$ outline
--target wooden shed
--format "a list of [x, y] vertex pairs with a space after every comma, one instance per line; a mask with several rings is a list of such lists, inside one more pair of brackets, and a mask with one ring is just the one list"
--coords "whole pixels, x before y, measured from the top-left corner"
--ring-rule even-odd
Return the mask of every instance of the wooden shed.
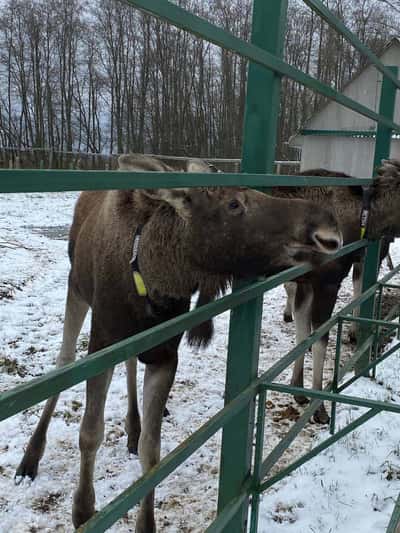
[[[373, 163], [376, 123], [371, 120], [341, 106], [334, 101], [330, 101], [319, 111], [312, 116], [301, 131], [290, 139], [290, 146], [298, 148], [301, 152], [301, 170], [320, 167], [349, 173], [359, 177], [370, 177]], [[346, 85], [343, 93], [377, 112], [379, 108], [382, 79], [382, 75], [372, 66], [368, 66]], [[380, 57], [381, 61], [386, 65], [400, 67], [400, 39], [394, 38], [388, 43]], [[400, 158], [400, 136], [397, 134], [392, 137], [391, 157]], [[399, 94], [397, 94], [394, 122], [400, 122], [400, 105]]]

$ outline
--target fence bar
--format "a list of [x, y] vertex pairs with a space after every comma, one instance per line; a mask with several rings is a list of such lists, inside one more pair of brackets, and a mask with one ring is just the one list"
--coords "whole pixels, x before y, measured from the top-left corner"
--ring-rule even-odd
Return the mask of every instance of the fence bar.
[[392, 403], [366, 399], [337, 393], [330, 392], [326, 390], [306, 389], [308, 388], [290, 386], [278, 383], [268, 383], [264, 385], [267, 390], [271, 390], [285, 394], [298, 395], [330, 401], [337, 401], [337, 402], [351, 405], [355, 405], [359, 407], [365, 407], [371, 409], [377, 409], [400, 414], [400, 405]]
[[[275, 72], [265, 69], [254, 63], [250, 63], [248, 77], [243, 141], [242, 168], [243, 172], [273, 172], [274, 166], [280, 92], [280, 76]], [[262, 296], [232, 311], [230, 322], [225, 397], [225, 403], [229, 401], [257, 377], [263, 300]], [[218, 500], [218, 513], [221, 513], [230, 500], [240, 495], [244, 482], [251, 474], [252, 449], [255, 415], [255, 404], [253, 403], [230, 423], [225, 426], [223, 432], [221, 450], [220, 481]], [[287, 12], [287, 0], [277, 0], [273, 3], [262, 0], [253, 0], [253, 9], [251, 43], [276, 56], [282, 56]], [[247, 498], [237, 512], [225, 526], [222, 531], [226, 533], [244, 533], [247, 529], [249, 499]], [[265, 32], [265, 20], [269, 20], [270, 30]]]
[[400, 342], [387, 351], [376, 360], [371, 361], [366, 367], [362, 368], [360, 373], [355, 373], [353, 377], [339, 387], [339, 393], [346, 388], [355, 381], [361, 377], [365, 375], [372, 369], [382, 362], [400, 348]]
[[[11, 390], [0, 394], [0, 421], [17, 413], [79, 383], [103, 372], [107, 369], [126, 360], [134, 354], [142, 353], [178, 334], [202, 322], [263, 294], [263, 293], [311, 270], [311, 266], [297, 266], [261, 281], [245, 287], [212, 303], [208, 304], [172, 319], [88, 356], [83, 359], [50, 372], [44, 376], [30, 381]], [[338, 257], [346, 253], [345, 248], [349, 251], [364, 246], [364, 241], [359, 241], [340, 250]], [[354, 307], [369, 295], [370, 291], [349, 305]], [[313, 343], [308, 340], [301, 344], [301, 349], [305, 350]], [[295, 357], [291, 351], [288, 357], [288, 364], [294, 361]], [[331, 256], [331, 261], [336, 256]]]
[[[242, 160], [242, 167], [245, 172], [273, 172], [274, 168], [281, 83], [281, 76], [274, 71], [268, 70], [255, 63], [250, 62], [249, 68], [244, 129], [244, 140]], [[266, 2], [262, 0], [254, 0], [253, 5], [252, 30], [251, 43], [279, 58], [283, 56], [284, 39], [286, 34], [287, 0], [276, 0], [272, 2]], [[265, 21], [269, 22], [269, 30], [265, 31]]]
[[[321, 400], [313, 400], [300, 417], [290, 429], [278, 445], [274, 448], [263, 462], [262, 473], [264, 477], [271, 467], [276, 463], [307, 423], [312, 415], [321, 403]], [[287, 361], [292, 354], [292, 362], [296, 359], [295, 355], [299, 353], [298, 347], [307, 346], [301, 353], [303, 353], [319, 338], [333, 327], [338, 319], [339, 315], [334, 315], [331, 319], [320, 327], [309, 337], [289, 353], [282, 361], [285, 364], [278, 366], [280, 362], [276, 363], [271, 369], [263, 374], [260, 378], [263, 383], [274, 380], [289, 364]], [[346, 314], [350, 312], [373, 294], [378, 286], [378, 282], [377, 284], [364, 293], [341, 310], [341, 313]], [[400, 271], [400, 264], [394, 270], [390, 272], [381, 279], [379, 283], [386, 283], [395, 275]], [[344, 374], [341, 368], [339, 376], [339, 380], [343, 378]], [[275, 368], [279, 368], [279, 372], [274, 371]]]
[[217, 45], [235, 52], [244, 57], [279, 74], [290, 78], [340, 104], [374, 121], [382, 123], [396, 131], [400, 131], [400, 126], [390, 120], [340, 93], [323, 83], [295, 68], [271, 54], [259, 48], [236, 37], [229, 32], [205, 20], [166, 0], [125, 0], [125, 2], [144, 11], [166, 20], [176, 26]]
[[380, 409], [371, 409], [349, 424], [340, 430], [334, 435], [330, 437], [297, 460], [269, 479], [260, 485], [260, 492], [264, 491], [288, 475], [308, 461], [349, 433], [366, 422], [373, 417], [380, 413]]
[[100, 533], [104, 531], [127, 512], [190, 456], [197, 450], [225, 424], [245, 408], [252, 401], [257, 392], [257, 385], [251, 385], [231, 402], [229, 406], [225, 407], [209, 420], [199, 429], [164, 458], [148, 472], [119, 495], [111, 502], [98, 512], [84, 525], [79, 528], [79, 533]]
[[[366, 290], [372, 285], [376, 283], [380, 264], [380, 241], [371, 241], [368, 246], [364, 263], [362, 286], [362, 292]], [[390, 156], [391, 140], [392, 129], [382, 124], [378, 124], [375, 148], [374, 163], [373, 173], [381, 163], [381, 160]], [[380, 113], [392, 120], [394, 114], [396, 94], [396, 87], [392, 81], [384, 77], [382, 85], [380, 104]], [[375, 298], [371, 298], [362, 304], [360, 308], [360, 317], [373, 318], [374, 314]], [[363, 368], [367, 365], [371, 355], [371, 349], [369, 349], [364, 356], [360, 358], [356, 366], [356, 372], [360, 374]], [[362, 344], [365, 338], [369, 336], [370, 332], [368, 327], [361, 325], [359, 333], [359, 344]], [[397, 67], [388, 67], [397, 78], [398, 72]]]
[[[346, 316], [341, 315], [340, 318], [345, 321], [354, 322], [361, 324], [381, 326], [382, 327], [391, 327], [396, 328], [400, 327], [400, 325], [394, 322], [389, 321], [381, 319], [372, 319], [360, 317]], [[396, 304], [395, 309], [397, 306]]]
[[225, 186], [229, 187], [246, 185], [250, 187], [303, 186], [327, 186], [368, 185], [373, 181], [369, 178], [353, 178], [355, 179], [307, 176], [243, 173], [215, 173], [153, 172], [101, 171], [67, 170], [48, 170], [32, 169], [18, 170], [0, 169], [0, 193], [43, 192], [77, 191], [86, 190], [129, 189], [170, 188], [208, 186]]
[[397, 527], [400, 522], [400, 493], [395, 504], [391, 517], [386, 533], [398, 533]]
[[363, 343], [355, 352], [349, 360], [345, 362], [341, 369], [341, 378], [348, 372], [354, 369], [354, 367], [360, 357], [364, 354], [366, 350], [373, 346], [375, 338], [374, 335], [369, 336]]
[[[341, 346], [343, 326], [343, 319], [339, 316], [338, 322], [337, 337], [336, 341], [335, 360], [334, 371], [332, 383], [332, 389], [333, 393], [337, 393], [340, 365], [340, 360]], [[331, 435], [335, 434], [336, 411], [336, 402], [332, 402], [331, 410], [330, 431]]]
[[254, 465], [253, 478], [253, 488], [251, 506], [250, 533], [257, 533], [258, 525], [259, 510], [260, 496], [258, 490], [258, 486], [262, 480], [261, 473], [263, 450], [265, 423], [266, 389], [262, 388], [259, 394], [258, 399], [257, 424]]
[[386, 67], [380, 60], [371, 50], [368, 46], [364, 45], [353, 32], [346, 27], [341, 20], [334, 15], [327, 6], [323, 4], [320, 0], [303, 0], [308, 6], [322, 18], [348, 41], [363, 55], [368, 58], [371, 63], [399, 89], [400, 89], [400, 82], [395, 74], [391, 69]]
[[[251, 301], [232, 310], [230, 319], [225, 394], [225, 405], [229, 404], [235, 397], [252, 383], [257, 376], [259, 353], [263, 297], [259, 296]], [[254, 401], [236, 415], [235, 419], [225, 425], [222, 436], [220, 470], [220, 478], [218, 500], [218, 515], [234, 499], [241, 495], [245, 481], [251, 476], [252, 445], [254, 428]], [[248, 513], [248, 499], [246, 499], [236, 513], [226, 525], [222, 531], [226, 533], [243, 533], [246, 529]]]
[[376, 131], [366, 130], [347, 130], [313, 129], [300, 129], [300, 136], [323, 136], [344, 137], [367, 138], [376, 138]]
[[210, 526], [206, 529], [205, 533], [218, 533], [225, 530], [227, 525], [237, 514], [241, 508], [246, 502], [250, 495], [251, 491], [251, 487], [252, 481], [249, 477], [242, 488], [242, 492], [228, 504], [224, 508], [224, 509], [217, 517]]

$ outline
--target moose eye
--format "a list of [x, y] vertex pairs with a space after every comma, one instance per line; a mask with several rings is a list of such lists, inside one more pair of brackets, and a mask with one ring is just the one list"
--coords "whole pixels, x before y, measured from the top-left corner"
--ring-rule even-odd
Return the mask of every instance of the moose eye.
[[233, 209], [232, 210], [239, 208], [240, 206], [239, 202], [236, 200], [231, 200], [229, 203], [229, 209]]

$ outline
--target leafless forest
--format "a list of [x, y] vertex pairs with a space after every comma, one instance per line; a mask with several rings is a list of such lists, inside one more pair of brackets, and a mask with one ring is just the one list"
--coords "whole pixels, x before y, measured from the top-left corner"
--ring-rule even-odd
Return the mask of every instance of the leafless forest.
[[[0, 146], [4, 148], [34, 148], [57, 152], [76, 151], [110, 154], [130, 150], [167, 154], [218, 157], [239, 157], [246, 86], [247, 62], [238, 56], [220, 49], [137, 11], [117, 0], [5, 0], [0, 15]], [[365, 64], [364, 59], [343, 39], [301, 2], [290, 1], [285, 51], [287, 62], [340, 90]], [[379, 54], [390, 38], [398, 34], [397, 18], [400, 13], [400, 0], [328, 0], [329, 7], [367, 44]], [[281, 101], [281, 117], [277, 157], [290, 158], [285, 141], [321, 103], [320, 97], [288, 80], [284, 80]], [[251, 0], [178, 0], [180, 4], [245, 39], [249, 39], [251, 20]]]

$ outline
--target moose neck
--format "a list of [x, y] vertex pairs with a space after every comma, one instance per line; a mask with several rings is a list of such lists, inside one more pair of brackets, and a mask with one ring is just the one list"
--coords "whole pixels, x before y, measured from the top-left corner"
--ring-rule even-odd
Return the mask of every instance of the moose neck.
[[378, 239], [385, 235], [400, 237], [400, 220], [399, 215], [400, 211], [398, 207], [400, 200], [393, 191], [379, 189], [371, 200], [371, 207], [368, 225], [368, 237], [371, 239]]
[[[139, 254], [139, 263], [142, 274], [151, 298], [155, 299], [165, 297], [179, 299], [189, 299], [195, 290], [200, 286], [209, 288], [206, 292], [218, 293], [219, 289], [227, 284], [229, 277], [217, 274], [211, 274], [197, 265], [192, 260], [194, 247], [197, 254], [202, 254], [202, 243], [192, 243], [190, 237], [190, 230], [187, 223], [172, 213], [171, 209], [165, 206], [165, 210], [161, 208], [143, 228]], [[162, 227], [158, 222], [163, 220]]]

